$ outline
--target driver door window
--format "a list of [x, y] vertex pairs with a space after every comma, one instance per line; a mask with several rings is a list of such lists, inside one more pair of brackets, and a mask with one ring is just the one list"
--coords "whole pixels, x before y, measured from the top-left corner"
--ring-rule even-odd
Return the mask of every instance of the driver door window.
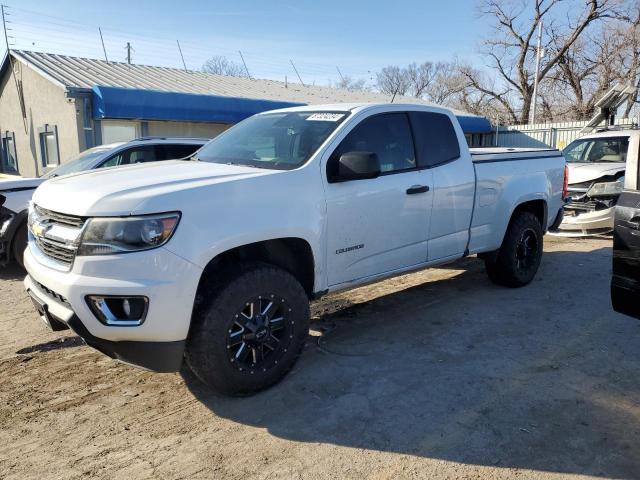
[[371, 117], [365, 120], [353, 130], [349, 134], [341, 143], [332, 156], [332, 163], [335, 165], [342, 154], [349, 152], [369, 152], [376, 153], [379, 159], [382, 173], [398, 172], [415, 168], [416, 164], [413, 141], [406, 113], [390, 113]]

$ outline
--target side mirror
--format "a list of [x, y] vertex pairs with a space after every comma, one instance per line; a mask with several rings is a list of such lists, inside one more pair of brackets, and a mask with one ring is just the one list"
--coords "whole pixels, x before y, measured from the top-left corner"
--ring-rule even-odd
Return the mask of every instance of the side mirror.
[[371, 179], [380, 176], [380, 163], [377, 154], [372, 152], [349, 152], [342, 155], [338, 160], [337, 171], [333, 181], [338, 182], [363, 179]]

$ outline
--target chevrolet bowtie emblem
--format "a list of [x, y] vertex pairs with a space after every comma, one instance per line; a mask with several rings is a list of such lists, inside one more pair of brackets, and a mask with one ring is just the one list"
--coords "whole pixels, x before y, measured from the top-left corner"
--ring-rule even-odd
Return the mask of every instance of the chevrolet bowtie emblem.
[[36, 236], [40, 237], [44, 235], [44, 233], [48, 230], [48, 226], [44, 225], [41, 223], [33, 223], [31, 229], [33, 234]]

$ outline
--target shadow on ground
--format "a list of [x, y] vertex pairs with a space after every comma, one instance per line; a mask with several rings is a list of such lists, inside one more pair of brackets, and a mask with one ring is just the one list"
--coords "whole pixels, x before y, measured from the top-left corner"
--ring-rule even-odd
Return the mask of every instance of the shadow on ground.
[[265, 429], [283, 439], [400, 453], [464, 463], [635, 479], [640, 472], [640, 412], [639, 398], [640, 359], [640, 322], [613, 313], [609, 302], [610, 248], [587, 252], [547, 252], [535, 282], [522, 289], [498, 288], [487, 281], [481, 261], [466, 259], [457, 265], [465, 270], [454, 278], [428, 282], [320, 317], [325, 335], [311, 338], [298, 364], [284, 382], [251, 398], [231, 399], [212, 394], [191, 375], [184, 372], [185, 381], [196, 397], [218, 416]]
[[28, 354], [36, 352], [45, 352], [62, 349], [78, 347], [85, 345], [84, 341], [78, 336], [74, 336], [70, 337], [65, 337], [47, 342], [23, 348], [17, 351], [16, 354]]

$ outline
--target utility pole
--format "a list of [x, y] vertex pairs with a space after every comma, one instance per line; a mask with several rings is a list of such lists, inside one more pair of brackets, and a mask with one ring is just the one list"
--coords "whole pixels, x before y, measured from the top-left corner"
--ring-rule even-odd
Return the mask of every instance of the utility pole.
[[541, 45], [542, 27], [542, 22], [540, 19], [538, 27], [537, 40], [536, 58], [536, 62], [533, 94], [531, 108], [530, 123], [535, 123], [536, 117], [537, 94], [538, 88], [540, 68], [540, 59], [542, 55]]
[[127, 51], [127, 57], [126, 59], [128, 64], [131, 64], [131, 57], [132, 47], [130, 43], [131, 42], [127, 42], [126, 47], [125, 47]]
[[292, 65], [295, 72], [300, 82], [303, 86], [306, 86], [300, 76], [292, 60], [290, 60], [291, 65]]
[[0, 4], [0, 8], [2, 16], [2, 20], [4, 36], [8, 55], [10, 52], [10, 47], [8, 39], [7, 27], [6, 24], [7, 22], [5, 16], [6, 15], [5, 10], [5, 6], [4, 4]]
[[103, 50], [104, 54], [105, 60], [108, 64], [108, 61], [109, 63], [106, 50], [105, 46], [102, 32], [100, 26], [99, 28], [99, 32]]
[[245, 70], [247, 74], [248, 78], [252, 79], [252, 78], [249, 72], [247, 65], [243, 56], [242, 52], [239, 50], [238, 52], [242, 60], [242, 62], [244, 66]]
[[186, 65], [181, 48], [180, 43], [179, 45], [179, 40], [176, 40], [178, 48], [182, 61], [185, 72], [188, 72]]

